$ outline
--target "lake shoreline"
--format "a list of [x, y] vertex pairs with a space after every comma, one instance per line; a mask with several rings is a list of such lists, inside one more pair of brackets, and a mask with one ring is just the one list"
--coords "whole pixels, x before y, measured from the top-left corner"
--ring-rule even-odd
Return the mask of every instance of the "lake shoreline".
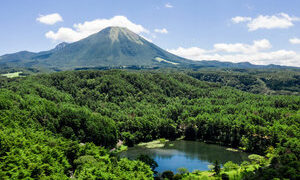
[[[250, 152], [247, 152], [241, 148], [236, 148], [229, 146], [224, 145], [224, 143], [218, 142], [207, 141], [197, 140], [185, 140], [183, 136], [174, 140], [170, 140], [163, 138], [157, 139], [147, 142], [141, 142], [137, 144], [136, 143], [133, 147], [139, 146], [149, 148], [157, 148], [162, 147], [168, 142], [179, 141], [181, 140], [195, 142], [200, 142], [202, 143], [216, 145], [224, 147], [228, 151], [237, 152], [241, 152], [248, 153]], [[125, 151], [129, 148], [132, 148], [130, 147], [129, 147], [125, 149]], [[126, 146], [126, 147], [128, 146], [124, 145], [122, 146]], [[124, 149], [122, 150], [123, 152], [124, 150]]]
[[121, 158], [125, 157], [129, 159], [135, 160], [140, 154], [147, 155], [155, 160], [158, 164], [157, 172], [162, 172], [166, 170], [170, 170], [176, 172], [177, 169], [183, 167], [187, 168], [191, 172], [194, 170], [207, 171], [209, 170], [208, 166], [212, 164], [214, 161], [218, 160], [220, 164], [224, 164], [229, 161], [240, 164], [244, 161], [248, 161], [248, 153], [243, 152], [236, 150], [232, 150], [227, 147], [222, 146], [214, 144], [208, 144], [204, 142], [198, 141], [190, 141], [179, 139], [181, 140], [169, 141], [161, 139], [145, 143], [141, 143], [132, 147], [130, 147], [125, 151], [118, 153]]

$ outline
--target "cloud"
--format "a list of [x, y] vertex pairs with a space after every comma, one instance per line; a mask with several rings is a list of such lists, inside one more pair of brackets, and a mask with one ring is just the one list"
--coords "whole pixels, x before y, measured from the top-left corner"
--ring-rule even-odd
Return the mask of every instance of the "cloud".
[[207, 54], [206, 53], [206, 50], [202, 49], [198, 47], [194, 47], [186, 48], [180, 47], [176, 49], [170, 49], [166, 50], [168, 51], [179, 56], [194, 60], [202, 60], [203, 55]]
[[169, 4], [171, 3], [166, 3], [165, 6], [167, 8], [173, 8], [173, 5]]
[[164, 29], [154, 29], [154, 30], [156, 33], [167, 34], [168, 32], [166, 28], [162, 28]]
[[[220, 43], [218, 44], [228, 45], [228, 47], [224, 46], [221, 48], [215, 44], [214, 49], [210, 50], [203, 49], [198, 47], [194, 47], [186, 48], [180, 47], [176, 49], [169, 49], [168, 51], [179, 56], [194, 60], [215, 60], [227, 62], [248, 62], [259, 65], [275, 64], [282, 65], [296, 66], [300, 67], [300, 53], [296, 53], [295, 51], [283, 50], [271, 51], [265, 52], [264, 50], [271, 48], [271, 45], [268, 40], [264, 39], [262, 40], [254, 41], [253, 45], [239, 44], [241, 43], [231, 44]], [[245, 50], [245, 46], [249, 48], [248, 50]]]
[[250, 17], [245, 17], [237, 16], [231, 19], [233, 22], [234, 23], [238, 23], [250, 21], [253, 19]]
[[255, 18], [247, 17], [243, 17], [239, 16], [232, 18], [232, 21], [235, 23], [248, 22], [247, 25], [249, 31], [254, 31], [260, 29], [276, 29], [274, 28], [285, 29], [294, 26], [294, 23], [292, 22], [299, 21], [300, 21], [300, 18], [296, 17], [292, 17], [285, 13], [281, 13], [274, 15], [270, 16], [266, 15], [259, 15], [259, 16]]
[[55, 13], [51, 14], [45, 15], [40, 15], [36, 20], [41, 23], [49, 25], [52, 25], [58, 22], [62, 22], [63, 20], [63, 18], [59, 15], [61, 14]]
[[73, 28], [62, 27], [56, 32], [50, 31], [45, 34], [46, 38], [52, 39], [58, 41], [72, 42], [80, 40], [90, 35], [98, 32], [105, 28], [112, 26], [116, 26], [125, 27], [134, 32], [139, 34], [142, 33], [149, 33], [149, 31], [141, 25], [136, 24], [127, 19], [127, 17], [123, 16], [115, 16], [110, 19], [97, 19], [90, 21], [86, 21], [83, 23], [75, 24], [74, 23]]
[[214, 47], [216, 51], [220, 51], [232, 53], [245, 53], [247, 54], [257, 52], [263, 50], [270, 49], [272, 46], [268, 40], [266, 39], [261, 39], [263, 40], [259, 40], [253, 41], [253, 44], [251, 45], [239, 43], [231, 44], [227, 44], [223, 43], [215, 44]]
[[59, 29], [56, 33], [52, 31], [47, 32], [45, 35], [47, 38], [52, 39], [56, 41], [73, 42], [77, 41], [84, 38], [88, 36], [87, 34], [83, 32], [79, 32], [75, 31], [74, 30], [70, 28], [66, 28], [62, 27], [63, 28], [59, 28]]
[[300, 39], [298, 38], [291, 38], [293, 39], [289, 39], [289, 42], [292, 44], [300, 44]]

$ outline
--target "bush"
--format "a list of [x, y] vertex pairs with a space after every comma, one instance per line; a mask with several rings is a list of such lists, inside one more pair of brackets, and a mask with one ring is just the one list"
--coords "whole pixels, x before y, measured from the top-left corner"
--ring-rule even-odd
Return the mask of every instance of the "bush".
[[229, 180], [229, 175], [225, 173], [224, 172], [221, 176], [222, 180]]
[[188, 169], [181, 167], [183, 168], [179, 168], [178, 167], [177, 172], [182, 175], [185, 174], [189, 173]]
[[166, 179], [172, 180], [174, 176], [174, 173], [171, 171], [168, 170], [163, 172], [161, 177], [164, 178], [168, 178]]
[[148, 165], [149, 165], [152, 170], [153, 172], [157, 166], [158, 168], [158, 165], [156, 161], [148, 156], [149, 155], [144, 155], [142, 154], [138, 156], [137, 160], [141, 161]]
[[228, 172], [228, 171], [235, 170], [239, 168], [239, 165], [232, 162], [233, 161], [229, 161], [225, 163], [223, 167], [224, 167], [224, 170]]
[[197, 129], [195, 125], [188, 125], [185, 130], [185, 139], [190, 140], [195, 140], [197, 137]]
[[176, 174], [173, 176], [173, 180], [180, 180], [184, 177], [180, 174]]
[[129, 132], [123, 132], [122, 131], [121, 136], [125, 143], [128, 147], [133, 147], [135, 143], [135, 136]]
[[248, 157], [252, 163], [263, 165], [265, 162], [266, 161], [264, 157], [256, 154], [252, 154], [248, 156]]
[[214, 163], [214, 168], [213, 169], [216, 175], [218, 175], [219, 174], [221, 170], [219, 162], [216, 160]]

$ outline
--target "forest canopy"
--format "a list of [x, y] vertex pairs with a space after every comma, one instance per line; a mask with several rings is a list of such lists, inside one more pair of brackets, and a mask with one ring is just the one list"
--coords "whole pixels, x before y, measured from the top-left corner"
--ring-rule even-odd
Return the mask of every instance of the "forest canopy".
[[99, 179], [113, 179], [117, 177], [125, 179], [153, 179], [153, 173], [148, 165], [142, 162], [116, 158], [107, 150], [115, 147], [116, 143], [121, 140], [130, 146], [143, 141], [149, 141], [160, 138], [173, 139], [182, 136], [189, 140], [200, 140], [235, 147], [240, 147], [251, 153], [265, 155], [268, 148], [273, 147], [277, 150], [277, 158], [273, 168], [279, 169], [277, 174], [284, 177], [293, 179], [299, 175], [300, 129], [300, 96], [288, 95], [270, 95], [254, 94], [242, 91], [220, 84], [205, 82], [180, 72], [132, 71], [119, 70], [97, 71], [70, 71], [47, 74], [34, 75], [22, 78], [2, 79], [0, 83], [0, 179], [38, 178], [67, 179], [71, 176], [80, 179], [102, 177]]

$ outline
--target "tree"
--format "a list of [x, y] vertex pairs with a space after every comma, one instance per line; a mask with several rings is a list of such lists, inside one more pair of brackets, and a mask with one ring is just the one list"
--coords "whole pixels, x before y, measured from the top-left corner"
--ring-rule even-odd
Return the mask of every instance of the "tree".
[[229, 161], [225, 163], [223, 167], [224, 167], [224, 170], [228, 172], [228, 171], [235, 170], [239, 168], [238, 164], [233, 163], [232, 161]]
[[[128, 145], [132, 146], [141, 141], [148, 141], [160, 138], [167, 138], [174, 139], [184, 134], [188, 140], [201, 140], [220, 143], [236, 147], [243, 147], [248, 151], [263, 156], [250, 156], [251, 162], [262, 167], [249, 175], [253, 177], [280, 178], [299, 179], [299, 135], [300, 129], [299, 122], [300, 96], [289, 95], [285, 96], [271, 96], [259, 95], [238, 91], [232, 88], [197, 80], [181, 73], [152, 72], [132, 72], [116, 70], [106, 71], [75, 71], [44, 74], [22, 78], [0, 81], [0, 179], [30, 179], [31, 175], [41, 179], [60, 179], [70, 178], [70, 170], [75, 171], [74, 177], [81, 179], [95, 178], [112, 179], [127, 177], [127, 179], [153, 177], [153, 173], [148, 165], [140, 161], [120, 160], [111, 156], [98, 146], [113, 147], [120, 138]], [[271, 81], [263, 73], [258, 74], [253, 73], [250, 78], [243, 76], [228, 76], [233, 78], [227, 78], [216, 73], [204, 73], [196, 78], [207, 78], [213, 81], [244, 89], [258, 78], [266, 77], [263, 81], [273, 83], [272, 87], [279, 84]], [[281, 74], [291, 76], [287, 82], [294, 84], [299, 84], [300, 77], [299, 72], [285, 72]], [[269, 146], [274, 146], [274, 150], [268, 158], [272, 158], [271, 165], [266, 167], [268, 163], [264, 157]], [[232, 169], [232, 164], [226, 164], [224, 169]], [[81, 162], [80, 167], [73, 163], [76, 159]], [[244, 163], [242, 173], [249, 169]], [[298, 87], [290, 87], [297, 94]], [[231, 71], [228, 73], [236, 73], [235, 69]], [[283, 78], [279, 82], [288, 79]], [[269, 76], [274, 80], [277, 78]]]
[[174, 176], [174, 173], [171, 171], [168, 170], [163, 172], [161, 177], [164, 178], [168, 178], [166, 179], [172, 180]]
[[194, 125], [191, 124], [187, 126], [185, 130], [185, 139], [190, 140], [195, 140], [197, 137], [197, 127]]
[[[180, 180], [184, 177], [180, 174], [176, 174], [173, 176], [173, 180]], [[0, 177], [1, 177], [1, 176], [0, 175]]]
[[265, 162], [266, 164], [266, 159], [262, 156], [256, 154], [252, 154], [247, 157], [249, 158], [251, 162], [256, 164], [263, 165]]
[[117, 130], [115, 124], [115, 123], [112, 119], [105, 117], [102, 116], [98, 114], [94, 114], [96, 115], [91, 115], [86, 121], [86, 137], [85, 137], [87, 141], [91, 141], [98, 145], [103, 145], [107, 147], [112, 147], [116, 144], [117, 140]]
[[218, 161], [219, 160], [216, 160], [213, 165], [214, 165], [214, 168], [213, 169], [216, 175], [219, 175], [221, 168], [220, 169], [220, 165]]
[[229, 175], [225, 173], [224, 172], [221, 176], [222, 180], [229, 180]]
[[124, 140], [126, 145], [130, 147], [133, 147], [135, 143], [135, 139], [136, 139], [134, 135], [129, 132], [122, 132], [121, 135], [123, 139]]
[[177, 169], [178, 173], [182, 175], [185, 174], [189, 173], [188, 169], [186, 168], [182, 168], [184, 167], [180, 168]]
[[153, 159], [147, 155], [142, 154], [140, 155], [139, 155], [137, 159], [145, 163], [146, 164], [148, 164], [153, 172], [155, 172], [155, 168], [159, 167], [158, 166], [157, 162]]

